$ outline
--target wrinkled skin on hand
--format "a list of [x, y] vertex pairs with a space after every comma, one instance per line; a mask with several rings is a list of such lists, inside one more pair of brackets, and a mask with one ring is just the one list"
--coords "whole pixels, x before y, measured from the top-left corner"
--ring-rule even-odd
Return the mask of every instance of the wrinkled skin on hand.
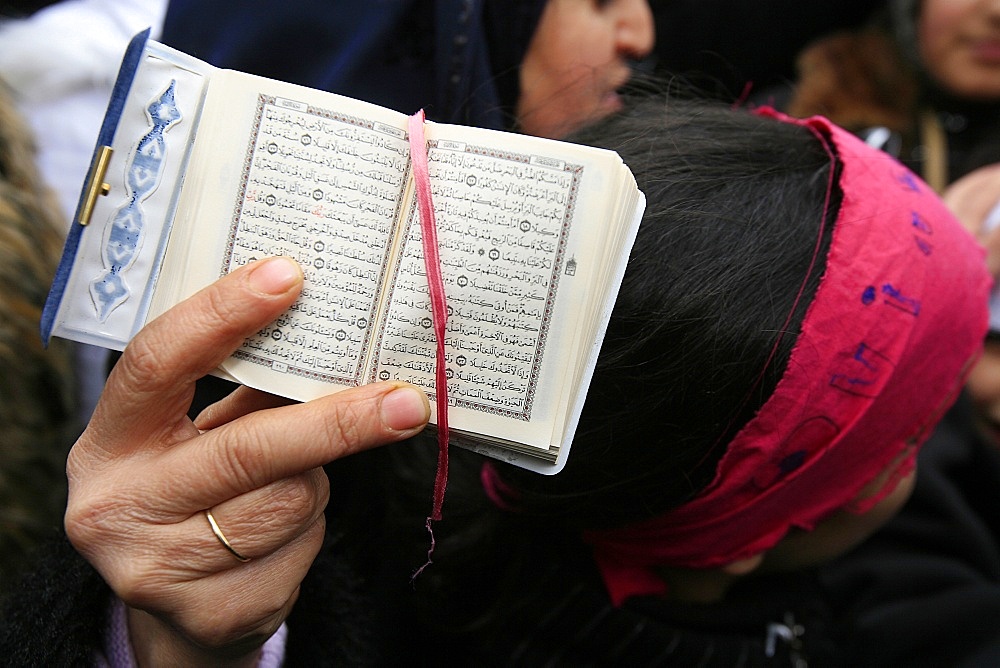
[[[197, 379], [212, 371], [245, 340], [288, 308], [300, 293], [304, 277], [293, 261], [281, 258], [256, 262], [233, 272], [148, 324], [127, 347], [111, 375], [92, 420], [72, 450], [67, 466], [70, 494], [65, 526], [72, 543], [96, 568], [128, 608], [129, 633], [140, 665], [254, 665], [264, 642], [278, 629], [294, 605], [300, 584], [322, 544], [329, 485], [321, 465], [351, 453], [408, 438], [423, 429], [430, 414], [425, 394], [404, 383], [381, 383], [355, 388], [301, 404], [243, 387], [192, 421], [187, 416]], [[251, 560], [241, 564], [213, 534], [204, 511], [210, 509], [234, 549]]]

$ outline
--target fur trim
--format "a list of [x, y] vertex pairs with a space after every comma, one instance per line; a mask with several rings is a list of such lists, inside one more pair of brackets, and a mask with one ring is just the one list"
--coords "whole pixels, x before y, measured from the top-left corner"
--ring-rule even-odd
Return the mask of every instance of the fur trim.
[[790, 114], [797, 117], [823, 115], [842, 127], [855, 132], [871, 127], [882, 126], [894, 131], [907, 134], [913, 130], [912, 121], [917, 100], [917, 79], [912, 69], [908, 67], [902, 55], [887, 36], [873, 30], [857, 33], [841, 32], [825, 38], [806, 48], [800, 55], [797, 62], [799, 79], [788, 108]]
[[28, 559], [26, 554], [41, 535], [60, 525], [65, 501], [65, 456], [79, 429], [75, 417], [76, 391], [71, 342], [55, 340], [49, 348], [43, 348], [38, 329], [42, 309], [62, 248], [62, 224], [52, 194], [43, 186], [35, 162], [35, 147], [32, 134], [0, 82], [0, 368], [0, 509], [0, 589], [6, 587], [8, 577]]

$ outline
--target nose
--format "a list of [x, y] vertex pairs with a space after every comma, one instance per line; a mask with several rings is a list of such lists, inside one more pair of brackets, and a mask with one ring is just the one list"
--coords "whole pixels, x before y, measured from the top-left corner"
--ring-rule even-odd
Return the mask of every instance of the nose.
[[616, 45], [618, 52], [635, 59], [641, 59], [648, 55], [654, 46], [655, 38], [655, 28], [651, 9], [647, 0], [624, 0], [617, 3], [618, 11], [616, 30]]

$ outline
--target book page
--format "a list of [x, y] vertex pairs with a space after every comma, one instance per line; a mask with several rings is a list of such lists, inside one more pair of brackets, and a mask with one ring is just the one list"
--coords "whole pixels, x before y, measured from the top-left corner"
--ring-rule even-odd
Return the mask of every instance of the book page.
[[266, 256], [285, 255], [295, 258], [306, 274], [302, 297], [278, 320], [249, 339], [222, 368], [240, 382], [303, 400], [363, 382], [364, 363], [378, 311], [395, 224], [400, 215], [408, 170], [408, 144], [403, 130], [387, 122], [403, 118], [400, 114], [329, 94], [236, 73], [212, 84], [205, 115], [224, 120], [212, 130], [211, 152], [222, 144], [233, 153], [226, 167], [239, 178], [230, 179], [223, 191], [208, 193], [200, 198], [198, 217], [207, 216], [207, 200], [211, 199], [212, 215], [227, 227], [209, 254], [199, 252], [200, 240], [191, 253], [210, 270], [203, 277], [212, 280], [244, 264]]
[[[201, 140], [194, 151], [178, 216], [184, 233], [170, 240], [168, 276], [184, 276], [183, 286], [163, 302], [170, 305], [239, 265], [264, 256], [283, 254], [296, 258], [306, 274], [303, 295], [289, 311], [251, 338], [221, 369], [241, 383], [304, 401], [364, 381], [401, 379], [423, 387], [433, 399], [436, 344], [432, 329], [418, 218], [408, 195], [408, 149], [404, 115], [346, 98], [239, 73], [222, 72], [212, 82], [206, 101]], [[616, 242], [624, 166], [612, 152], [513, 134], [430, 123], [427, 127], [432, 188], [449, 316], [445, 345], [449, 379], [449, 421], [456, 434], [477, 434], [554, 462], [581, 389], [577, 385], [594, 345], [596, 311], [607, 303], [609, 262], [615, 265], [623, 250]], [[395, 224], [402, 224], [399, 250], [391, 244]], [[378, 305], [380, 293], [387, 293], [384, 319]], [[368, 345], [375, 353], [369, 365], [363, 362]]]
[[[580, 349], [576, 334], [586, 335], [587, 301], [592, 289], [591, 279], [601, 276], [600, 262], [594, 260], [604, 229], [612, 229], [608, 195], [615, 195], [621, 161], [612, 153], [512, 135], [430, 124], [427, 129], [429, 170], [448, 313], [446, 348], [450, 424], [456, 431], [476, 431], [544, 450], [554, 459], [559, 441], [557, 427], [565, 417], [558, 414], [565, 381], [576, 373]], [[389, 311], [382, 330], [370, 380], [400, 379], [416, 384], [434, 396], [435, 347], [418, 217], [411, 209], [392, 284]]]
[[221, 269], [226, 272], [267, 255], [281, 254], [293, 257], [303, 266], [307, 281], [301, 298], [278, 320], [247, 341], [234, 357], [280, 371], [336, 385], [359, 385], [362, 381], [362, 366], [376, 318], [396, 221], [399, 215], [407, 171], [408, 146], [399, 129], [374, 124], [368, 120], [306, 105], [300, 102], [261, 95], [255, 137], [244, 164], [245, 179], [238, 200]]

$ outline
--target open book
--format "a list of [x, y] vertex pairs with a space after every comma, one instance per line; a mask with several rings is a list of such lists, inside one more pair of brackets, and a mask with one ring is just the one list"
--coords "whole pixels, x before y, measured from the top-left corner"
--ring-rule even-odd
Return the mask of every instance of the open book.
[[[214, 67], [140, 35], [126, 52], [72, 230], [43, 316], [42, 333], [121, 350], [146, 322], [237, 266], [265, 256], [288, 255], [302, 264], [306, 279], [302, 295], [286, 314], [248, 340], [216, 373], [244, 384], [301, 401], [376, 380], [401, 379], [425, 388], [434, 403], [436, 346], [411, 176], [406, 115], [330, 93]], [[451, 442], [540, 472], [553, 473], [563, 467], [645, 202], [629, 170], [614, 152], [503, 132], [427, 122], [424, 129], [448, 317], [445, 337]]]

